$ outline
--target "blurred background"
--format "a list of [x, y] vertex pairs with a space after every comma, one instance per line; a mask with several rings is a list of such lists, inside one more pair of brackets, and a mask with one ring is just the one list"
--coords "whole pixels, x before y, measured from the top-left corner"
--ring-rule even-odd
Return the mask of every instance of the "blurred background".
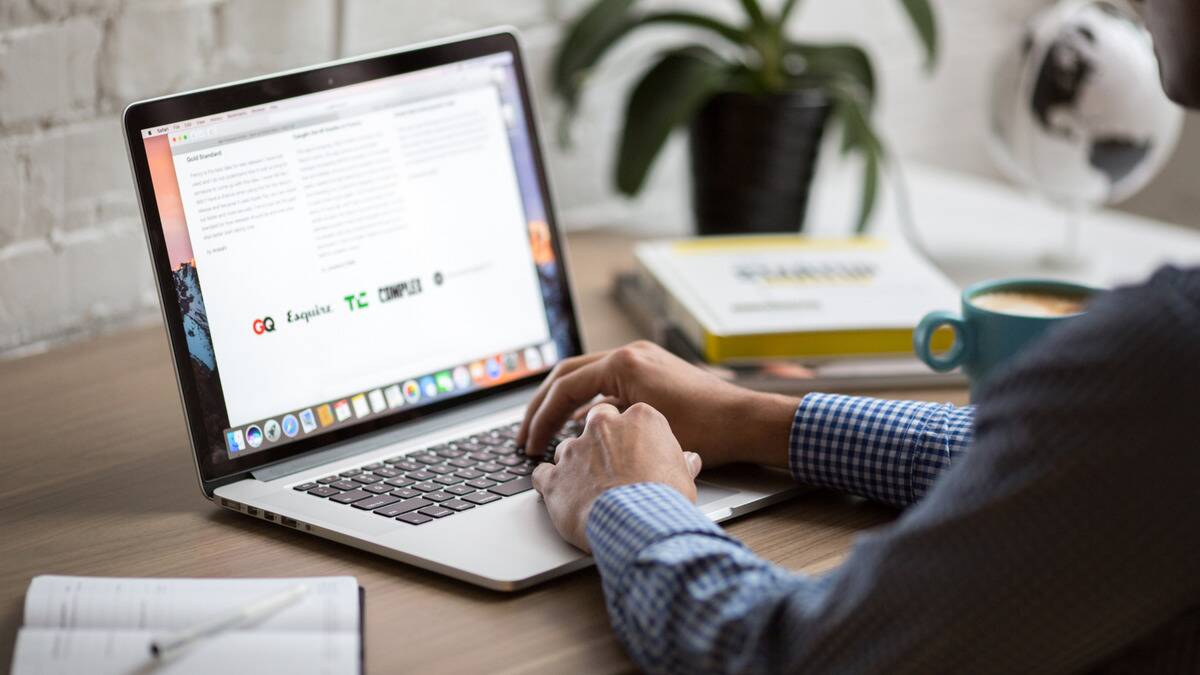
[[[64, 340], [158, 318], [157, 304], [119, 122], [124, 105], [134, 100], [501, 24], [515, 25], [522, 32], [543, 129], [543, 139], [562, 224], [567, 229], [614, 227], [655, 235], [684, 235], [692, 231], [684, 134], [674, 137], [637, 200], [616, 195], [611, 168], [628, 88], [653, 56], [679, 39], [698, 37], [678, 28], [655, 28], [637, 32], [600, 65], [585, 93], [570, 150], [554, 141], [561, 105], [550, 97], [549, 64], [567, 22], [588, 4], [583, 0], [1, 0], [0, 5], [0, 355], [24, 354]], [[947, 0], [934, 2], [941, 29], [942, 54], [931, 76], [921, 68], [923, 56], [898, 3], [875, 0], [806, 0], [789, 26], [798, 37], [857, 40], [873, 55], [881, 83], [877, 122], [889, 143], [902, 159], [1002, 181], [988, 152], [987, 115], [991, 73], [998, 56], [1016, 43], [1025, 19], [1049, 3], [1041, 0]], [[1200, 121], [1191, 116], [1170, 164], [1148, 187], [1116, 208], [1188, 226], [1200, 228], [1200, 193], [1194, 181], [1200, 165]], [[740, 21], [739, 7], [733, 0], [643, 1], [646, 8], [687, 7]], [[844, 205], [848, 230], [855, 199], [848, 195], [814, 195]]]

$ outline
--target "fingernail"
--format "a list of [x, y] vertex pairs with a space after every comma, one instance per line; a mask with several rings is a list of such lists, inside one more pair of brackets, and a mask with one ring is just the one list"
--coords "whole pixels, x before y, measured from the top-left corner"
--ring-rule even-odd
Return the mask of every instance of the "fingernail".
[[685, 460], [689, 465], [692, 470], [698, 470], [702, 463], [702, 459], [697, 453], [690, 451], [685, 451]]

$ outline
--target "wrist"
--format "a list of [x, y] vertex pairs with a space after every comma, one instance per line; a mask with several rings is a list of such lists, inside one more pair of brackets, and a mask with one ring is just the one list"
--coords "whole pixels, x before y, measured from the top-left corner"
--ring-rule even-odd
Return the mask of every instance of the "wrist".
[[732, 427], [736, 430], [737, 438], [733, 439], [731, 447], [736, 447], [739, 456], [733, 460], [789, 469], [789, 448], [791, 431], [800, 399], [784, 395], [759, 392], [749, 392], [734, 405], [730, 418], [734, 423]]

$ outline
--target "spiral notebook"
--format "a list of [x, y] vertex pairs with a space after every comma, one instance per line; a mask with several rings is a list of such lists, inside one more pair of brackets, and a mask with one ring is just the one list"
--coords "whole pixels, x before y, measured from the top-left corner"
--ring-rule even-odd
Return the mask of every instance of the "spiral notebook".
[[[25, 597], [24, 624], [18, 634], [12, 666], [13, 675], [54, 675], [66, 673], [168, 675], [256, 672], [317, 673], [334, 675], [362, 673], [362, 593], [354, 577], [234, 579], [107, 578], [59, 576], [38, 576], [32, 580]], [[150, 657], [150, 642], [157, 637], [184, 629], [258, 599], [300, 584], [307, 586], [308, 592], [293, 604], [253, 624], [240, 626], [198, 641], [169, 660], [159, 662]]]

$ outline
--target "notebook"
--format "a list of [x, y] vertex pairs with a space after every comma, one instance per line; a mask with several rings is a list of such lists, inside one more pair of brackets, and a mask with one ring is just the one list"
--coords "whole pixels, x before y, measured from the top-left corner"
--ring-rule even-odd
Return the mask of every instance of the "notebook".
[[[250, 672], [320, 673], [330, 675], [361, 673], [362, 665], [362, 595], [354, 577], [243, 579], [100, 578], [43, 575], [33, 579], [26, 593], [23, 626], [18, 633], [12, 668], [13, 675], [42, 675], [74, 673], [166, 674], [175, 675]], [[201, 640], [160, 664], [150, 656], [150, 641], [299, 585], [305, 584], [309, 591], [300, 599], [253, 624], [243, 625]]]

